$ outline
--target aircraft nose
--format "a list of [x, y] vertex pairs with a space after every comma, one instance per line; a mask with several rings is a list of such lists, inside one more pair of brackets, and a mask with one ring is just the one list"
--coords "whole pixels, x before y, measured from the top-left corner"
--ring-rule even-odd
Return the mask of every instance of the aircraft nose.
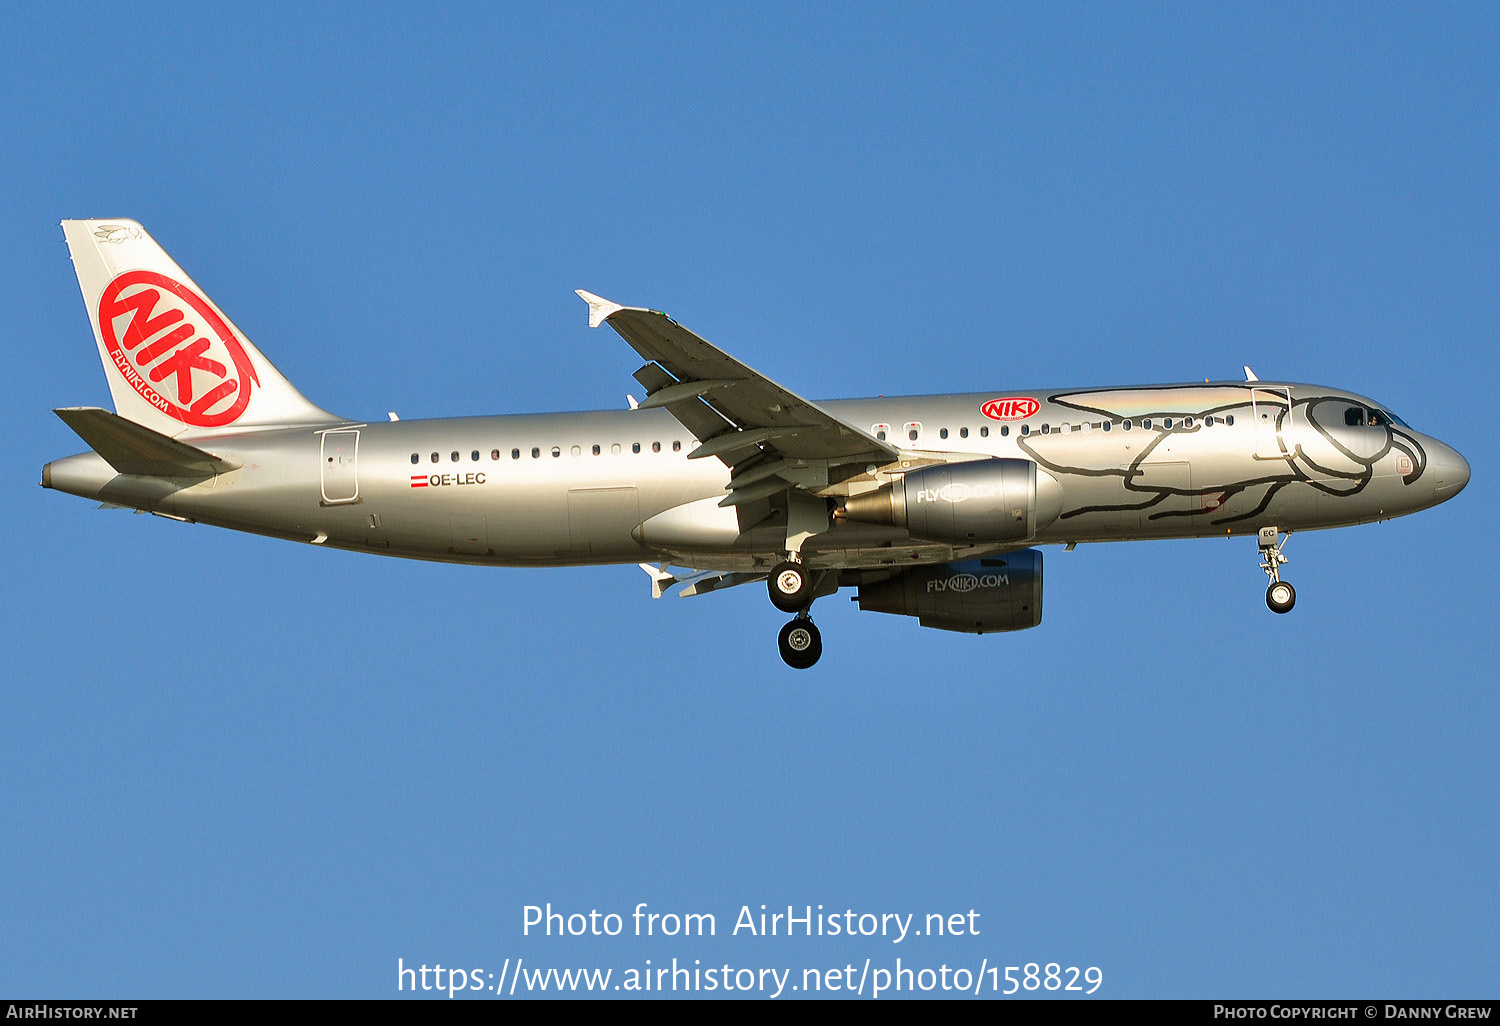
[[1428, 467], [1434, 478], [1435, 497], [1439, 502], [1444, 501], [1457, 494], [1466, 486], [1470, 478], [1470, 468], [1468, 463], [1457, 451], [1439, 442], [1428, 456]]

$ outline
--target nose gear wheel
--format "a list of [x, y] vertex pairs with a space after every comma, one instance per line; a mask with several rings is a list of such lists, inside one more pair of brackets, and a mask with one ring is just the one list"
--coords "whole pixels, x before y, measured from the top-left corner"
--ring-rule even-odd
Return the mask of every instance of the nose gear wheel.
[[1280, 567], [1289, 561], [1281, 549], [1290, 536], [1290, 532], [1282, 539], [1279, 529], [1273, 526], [1260, 529], [1258, 539], [1262, 570], [1267, 574], [1270, 580], [1266, 595], [1266, 601], [1269, 608], [1279, 614], [1287, 613], [1294, 607], [1296, 595], [1295, 590], [1290, 583], [1281, 580]]

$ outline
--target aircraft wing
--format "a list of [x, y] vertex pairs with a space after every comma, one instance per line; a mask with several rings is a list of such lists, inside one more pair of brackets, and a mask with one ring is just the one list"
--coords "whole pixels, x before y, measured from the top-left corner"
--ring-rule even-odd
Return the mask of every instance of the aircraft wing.
[[648, 391], [640, 409], [665, 408], [701, 442], [688, 458], [717, 457], [735, 470], [724, 506], [766, 497], [786, 489], [810, 465], [824, 468], [846, 464], [883, 465], [899, 458], [898, 450], [748, 367], [658, 311], [621, 306], [579, 289], [577, 294], [589, 304], [591, 328], [607, 323], [648, 362], [633, 375]]

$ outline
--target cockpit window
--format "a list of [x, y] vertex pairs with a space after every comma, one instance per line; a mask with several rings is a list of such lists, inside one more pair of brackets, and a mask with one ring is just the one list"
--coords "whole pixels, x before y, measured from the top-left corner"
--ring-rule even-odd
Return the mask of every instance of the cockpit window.
[[1345, 409], [1344, 419], [1347, 426], [1361, 426], [1386, 427], [1394, 424], [1404, 427], [1409, 427], [1404, 420], [1386, 410], [1372, 407], [1363, 407], [1356, 406]]

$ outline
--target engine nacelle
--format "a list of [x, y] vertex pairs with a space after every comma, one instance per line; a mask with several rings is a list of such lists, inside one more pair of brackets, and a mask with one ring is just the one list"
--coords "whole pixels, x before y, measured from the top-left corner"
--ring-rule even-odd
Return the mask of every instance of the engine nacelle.
[[1056, 519], [1062, 510], [1062, 490], [1058, 481], [1030, 460], [996, 458], [933, 466], [906, 473], [902, 480], [847, 500], [842, 513], [851, 521], [903, 527], [913, 538], [963, 545], [1027, 541]]
[[1042, 613], [1042, 553], [1034, 548], [998, 556], [941, 565], [916, 567], [877, 583], [859, 586], [857, 598], [860, 609], [918, 617], [921, 626], [977, 634], [1025, 629], [1039, 625]]

